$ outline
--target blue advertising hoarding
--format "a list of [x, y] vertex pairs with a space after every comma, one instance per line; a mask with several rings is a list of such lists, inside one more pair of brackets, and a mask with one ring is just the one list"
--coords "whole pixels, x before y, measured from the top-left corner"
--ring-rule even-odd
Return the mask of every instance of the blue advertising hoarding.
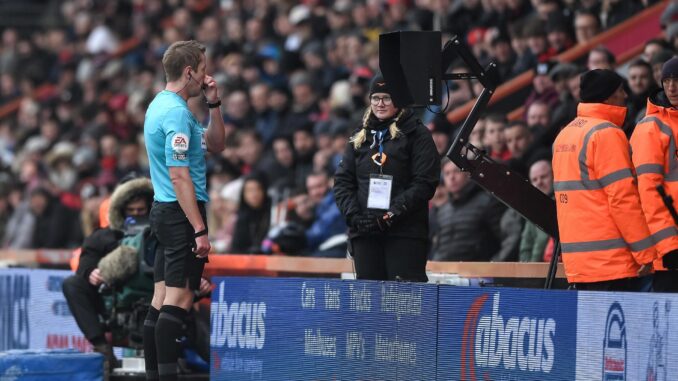
[[0, 269], [0, 352], [13, 349], [47, 349], [74, 348], [80, 351], [91, 351], [91, 346], [79, 329], [69, 309], [62, 291], [62, 283], [65, 278], [72, 275], [72, 271], [58, 270], [28, 269]]
[[435, 380], [436, 359], [438, 287], [434, 285], [384, 282], [295, 279], [234, 278], [216, 278], [211, 307], [211, 380], [218, 380], [390, 380]]
[[439, 332], [437, 372], [437, 380], [489, 381], [494, 380], [571, 380], [575, 379], [576, 355], [575, 349], [577, 329], [577, 292], [500, 288], [465, 288], [441, 286], [439, 290]]

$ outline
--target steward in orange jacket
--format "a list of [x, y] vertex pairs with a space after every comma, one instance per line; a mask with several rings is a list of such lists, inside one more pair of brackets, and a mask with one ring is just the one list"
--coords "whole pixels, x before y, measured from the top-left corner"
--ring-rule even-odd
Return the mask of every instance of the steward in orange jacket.
[[657, 292], [678, 292], [678, 272], [665, 271], [678, 269], [678, 232], [676, 224], [657, 190], [657, 186], [661, 186], [674, 200], [678, 200], [678, 154], [676, 143], [678, 136], [678, 67], [678, 58], [673, 58], [664, 64], [662, 71], [661, 84], [663, 88], [648, 98], [646, 116], [638, 123], [631, 138], [632, 158], [638, 178], [638, 184], [642, 207], [649, 228], [657, 245], [656, 246], [659, 257], [654, 263], [654, 267], [657, 271], [653, 279], [653, 289]]
[[636, 291], [639, 287], [638, 276], [650, 273], [656, 254], [654, 244], [641, 209], [635, 176], [633, 172], [628, 141], [621, 128], [626, 114], [625, 102], [626, 94], [623, 89], [623, 78], [613, 71], [600, 69], [583, 73], [580, 83], [581, 102], [578, 106], [577, 117], [561, 131], [554, 142], [553, 165], [555, 195], [562, 255], [568, 282], [574, 283], [579, 290]]

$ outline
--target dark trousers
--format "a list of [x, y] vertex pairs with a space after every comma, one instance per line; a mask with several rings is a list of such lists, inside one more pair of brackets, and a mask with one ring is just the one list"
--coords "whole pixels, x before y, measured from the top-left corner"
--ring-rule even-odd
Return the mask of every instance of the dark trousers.
[[642, 283], [641, 279], [636, 277], [637, 278], [624, 278], [605, 281], [585, 283], [578, 283], [574, 284], [575, 289], [579, 291], [622, 291], [631, 292], [640, 291], [642, 287]]
[[351, 239], [351, 251], [354, 258], [357, 279], [376, 280], [397, 280], [426, 282], [428, 280], [425, 270], [427, 260], [428, 240], [399, 237], [379, 236], [371, 236], [369, 237], [358, 237]]
[[673, 293], [678, 292], [678, 271], [674, 270], [670, 270], [668, 271], [655, 271], [653, 278], [653, 291], [656, 292]]
[[100, 317], [105, 310], [103, 299], [96, 287], [92, 285], [85, 279], [77, 275], [72, 275], [64, 280], [62, 288], [65, 297], [71, 312], [75, 319], [78, 326], [86, 338], [91, 342], [94, 340], [105, 340], [105, 336], [104, 329], [100, 321]]

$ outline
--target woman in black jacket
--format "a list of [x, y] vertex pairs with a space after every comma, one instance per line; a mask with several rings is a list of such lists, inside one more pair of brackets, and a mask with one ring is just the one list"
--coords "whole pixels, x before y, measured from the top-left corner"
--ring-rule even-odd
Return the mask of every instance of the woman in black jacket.
[[350, 248], [354, 259], [358, 279], [423, 281], [427, 280], [425, 268], [429, 243], [428, 212], [428, 201], [432, 198], [440, 177], [440, 160], [430, 132], [414, 115], [412, 111], [406, 108], [400, 109], [394, 105], [387, 84], [381, 76], [376, 76], [370, 87], [370, 107], [366, 110], [361, 128], [357, 129], [351, 138], [335, 176], [334, 192], [338, 207], [346, 218], [349, 229]]
[[257, 174], [253, 174], [246, 177], [244, 181], [238, 213], [231, 246], [231, 253], [250, 254], [258, 254], [262, 253], [261, 243], [266, 236], [270, 225], [270, 215], [271, 201], [267, 193], [267, 183], [263, 175]]

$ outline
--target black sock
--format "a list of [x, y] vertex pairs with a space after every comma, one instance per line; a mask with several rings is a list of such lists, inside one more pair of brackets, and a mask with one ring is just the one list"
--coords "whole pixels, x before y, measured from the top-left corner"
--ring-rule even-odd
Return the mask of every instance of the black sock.
[[155, 329], [160, 311], [151, 306], [148, 311], [144, 324], [143, 332], [144, 354], [146, 373], [146, 380], [158, 380], [158, 368], [157, 353], [155, 339]]
[[155, 329], [155, 337], [157, 353], [159, 379], [163, 381], [173, 381], [177, 380], [177, 361], [181, 344], [179, 340], [184, 336], [184, 322], [187, 315], [187, 311], [180, 307], [168, 305], [164, 305], [160, 310], [160, 314]]

